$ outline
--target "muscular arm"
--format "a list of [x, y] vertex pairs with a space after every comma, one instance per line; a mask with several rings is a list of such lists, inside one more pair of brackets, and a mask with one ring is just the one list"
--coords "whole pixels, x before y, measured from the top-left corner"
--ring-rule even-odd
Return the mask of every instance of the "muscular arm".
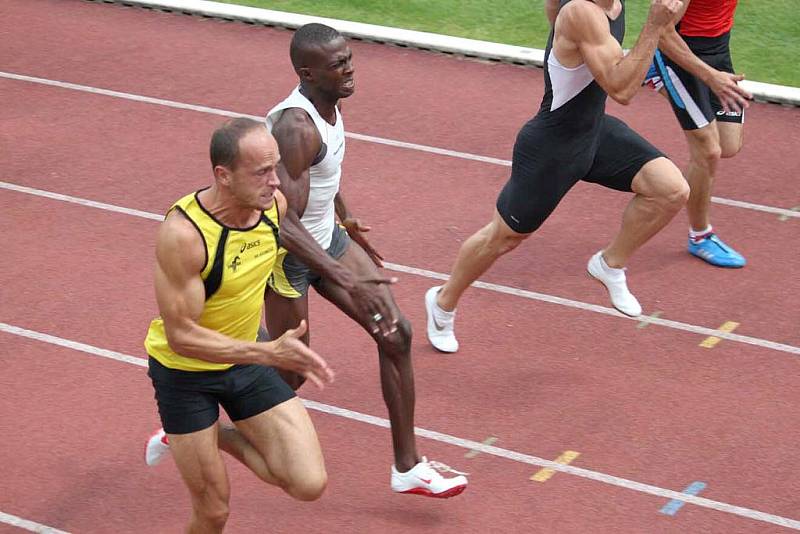
[[205, 305], [205, 288], [200, 274], [204, 266], [205, 252], [201, 236], [189, 221], [181, 214], [173, 211], [161, 226], [157, 237], [155, 283], [156, 297], [170, 347], [178, 354], [211, 362], [241, 364], [246, 363], [273, 364], [271, 346], [266, 343], [250, 343], [237, 340], [199, 325], [198, 321]]
[[337, 284], [350, 289], [354, 283], [353, 277], [349, 270], [328, 255], [304, 227], [300, 221], [308, 201], [310, 182], [309, 170], [321, 147], [319, 135], [310, 117], [301, 109], [292, 108], [285, 111], [272, 129], [272, 133], [278, 143], [281, 156], [281, 163], [278, 168], [278, 174], [281, 181], [280, 190], [286, 198], [288, 209], [281, 225], [281, 237], [283, 246], [304, 262], [309, 268]]
[[156, 297], [169, 345], [176, 352], [182, 355], [216, 363], [249, 364], [259, 364], [281, 368], [303, 375], [320, 387], [333, 380], [333, 373], [323, 359], [299, 340], [306, 330], [304, 321], [295, 329], [288, 331], [276, 340], [265, 342], [249, 342], [238, 340], [199, 325], [198, 321], [205, 306], [205, 290], [201, 274], [207, 257], [202, 238], [192, 224], [179, 213], [172, 212], [160, 228], [157, 239], [155, 283]]
[[[604, 11], [595, 4], [588, 2], [569, 2], [560, 12], [556, 22], [555, 30], [559, 40], [557, 44], [569, 54], [570, 48], [576, 49], [600, 86], [617, 102], [627, 105], [637, 92], [651, 63], [660, 36], [666, 25], [673, 20], [660, 5], [668, 3], [676, 4], [668, 0], [656, 0], [641, 32], [633, 48], [625, 55], [621, 47], [609, 30], [609, 24]], [[560, 49], [556, 57], [562, 57]]]

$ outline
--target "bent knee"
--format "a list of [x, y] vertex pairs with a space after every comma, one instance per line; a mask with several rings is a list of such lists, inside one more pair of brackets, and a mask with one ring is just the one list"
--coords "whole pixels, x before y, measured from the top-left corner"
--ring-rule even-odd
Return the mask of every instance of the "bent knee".
[[659, 158], [648, 163], [634, 180], [634, 191], [639, 194], [654, 199], [666, 209], [678, 210], [685, 204], [689, 197], [690, 191], [689, 185], [678, 168], [668, 158]]
[[669, 179], [664, 196], [665, 201], [670, 205], [679, 209], [686, 203], [690, 195], [690, 186], [679, 171], [675, 176], [671, 176]]
[[222, 504], [221, 503], [211, 507], [205, 507], [202, 509], [195, 509], [195, 515], [201, 520], [203, 524], [212, 527], [212, 530], [221, 532], [225, 526], [229, 517], [230, 510], [227, 504], [228, 503]]
[[488, 230], [485, 242], [485, 247], [491, 251], [493, 255], [502, 255], [508, 253], [516, 248], [532, 234], [528, 233], [523, 234], [514, 231], [504, 223], [494, 222], [487, 228]]
[[724, 159], [731, 158], [737, 155], [740, 151], [742, 147], [742, 142], [738, 142], [740, 143], [728, 145], [721, 148], [720, 156]]
[[695, 162], [703, 166], [708, 167], [716, 165], [722, 156], [722, 149], [718, 143], [707, 143], [696, 149], [692, 155]]
[[324, 470], [312, 476], [306, 477], [303, 481], [299, 481], [291, 486], [287, 489], [288, 493], [297, 500], [306, 501], [314, 501], [319, 499], [324, 492], [327, 486], [328, 480], [326, 472]]
[[505, 254], [513, 250], [519, 246], [523, 241], [525, 241], [530, 234], [525, 234], [513, 233], [515, 234], [505, 235], [501, 238], [497, 244], [499, 247], [502, 254]]
[[411, 324], [405, 317], [401, 315], [396, 325], [396, 331], [384, 336], [380, 333], [376, 334], [378, 340], [378, 344], [392, 354], [400, 355], [409, 354], [410, 352], [413, 336]]

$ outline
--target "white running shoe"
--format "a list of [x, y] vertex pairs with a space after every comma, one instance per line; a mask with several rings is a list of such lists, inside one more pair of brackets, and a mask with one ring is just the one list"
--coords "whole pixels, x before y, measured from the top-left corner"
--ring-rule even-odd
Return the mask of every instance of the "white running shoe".
[[169, 442], [167, 436], [162, 428], [150, 437], [146, 443], [145, 450], [145, 463], [149, 466], [154, 466], [161, 462], [166, 455], [170, 452]]
[[[447, 498], [459, 495], [466, 489], [468, 482], [466, 474], [452, 469], [448, 466], [434, 461], [429, 461], [425, 457], [407, 472], [399, 472], [393, 464], [391, 471], [391, 490], [398, 493], [414, 494], [437, 498]], [[459, 475], [451, 478], [445, 478], [438, 471], [455, 473]]]
[[438, 293], [442, 286], [436, 286], [429, 289], [425, 295], [425, 304], [427, 315], [427, 335], [430, 342], [434, 348], [442, 352], [451, 353], [458, 351], [459, 345], [454, 333], [454, 327], [455, 311], [449, 312], [441, 309], [436, 302]]
[[587, 270], [590, 275], [602, 283], [607, 288], [612, 303], [615, 308], [624, 314], [633, 317], [641, 315], [642, 309], [638, 301], [629, 291], [626, 282], [625, 268], [620, 269], [608, 267], [605, 261], [602, 257], [602, 251], [599, 251], [591, 257], [587, 265]]

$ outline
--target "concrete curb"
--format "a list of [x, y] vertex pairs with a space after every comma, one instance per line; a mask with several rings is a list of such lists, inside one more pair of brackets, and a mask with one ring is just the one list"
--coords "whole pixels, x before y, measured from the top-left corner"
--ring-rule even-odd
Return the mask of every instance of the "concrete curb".
[[[204, 0], [88, 0], [99, 2], [141, 7], [201, 16], [295, 29], [310, 22], [318, 22], [332, 26], [348, 37], [442, 52], [489, 60], [542, 67], [544, 58], [544, 50], [422, 32], [299, 14], [236, 5]], [[742, 82], [743, 87], [753, 94], [756, 100], [800, 107], [800, 88], [778, 85], [746, 80]]]

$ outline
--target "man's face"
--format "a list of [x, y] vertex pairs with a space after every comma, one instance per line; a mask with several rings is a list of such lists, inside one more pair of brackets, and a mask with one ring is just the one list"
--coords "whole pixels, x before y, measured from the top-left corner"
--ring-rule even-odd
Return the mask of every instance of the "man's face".
[[244, 207], [261, 210], [271, 209], [274, 201], [275, 193], [280, 183], [276, 170], [280, 158], [277, 143], [265, 128], [255, 128], [239, 140], [239, 155], [237, 163], [233, 169], [228, 169], [230, 191], [240, 204]]
[[344, 39], [340, 37], [307, 52], [309, 56], [308, 65], [316, 86], [320, 88], [322, 92], [336, 99], [345, 98], [353, 94], [355, 89], [354, 76], [354, 68], [352, 62], [352, 51]]

